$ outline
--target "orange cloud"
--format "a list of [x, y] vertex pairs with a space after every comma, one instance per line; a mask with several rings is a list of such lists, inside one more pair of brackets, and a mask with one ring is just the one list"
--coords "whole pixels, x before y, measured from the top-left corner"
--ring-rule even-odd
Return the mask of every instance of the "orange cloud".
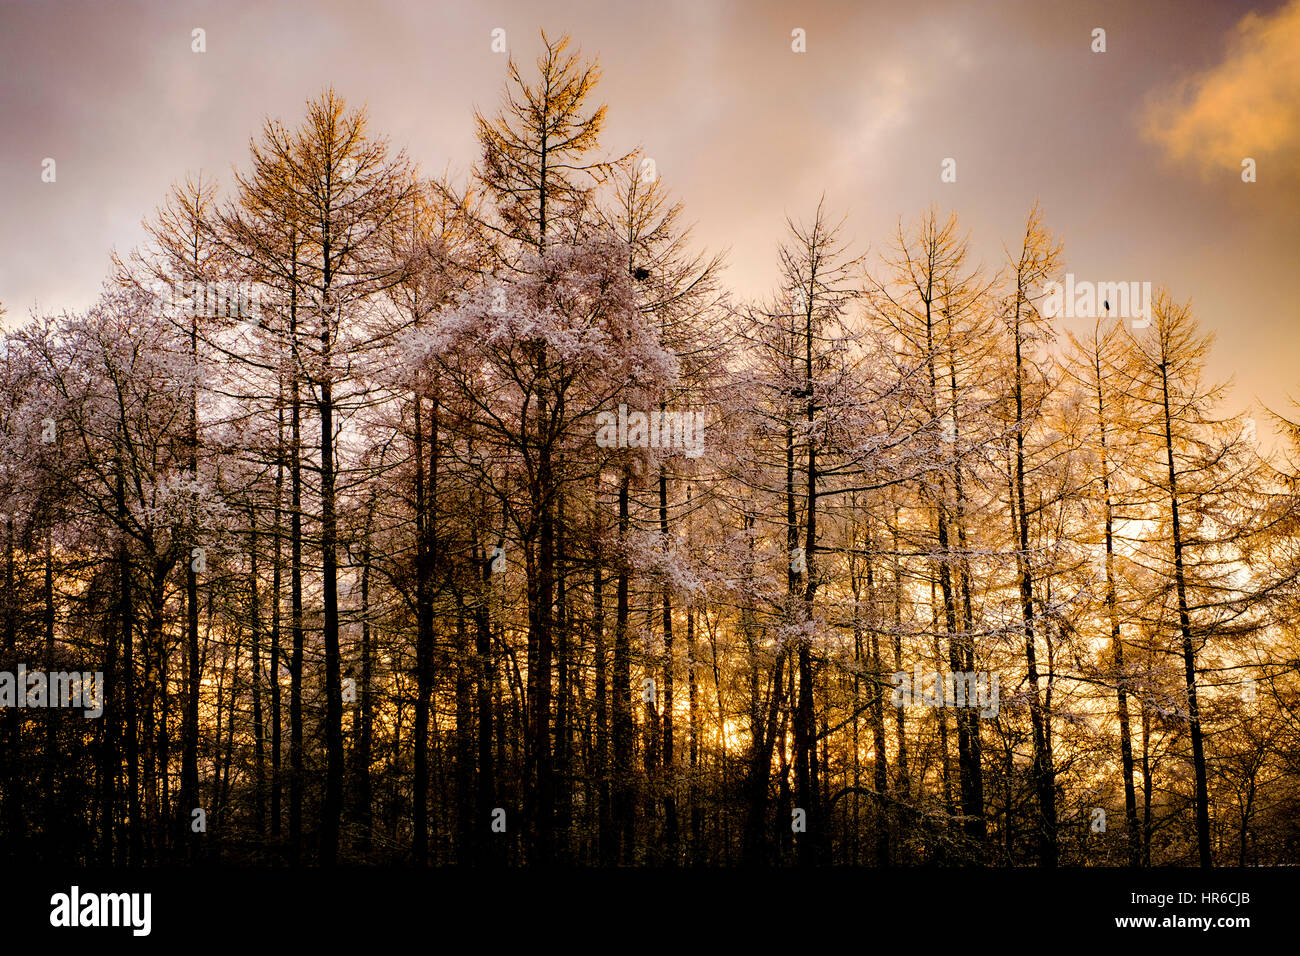
[[1213, 68], [1190, 77], [1152, 96], [1143, 118], [1144, 135], [1159, 144], [1172, 159], [1197, 166], [1203, 171], [1225, 168], [1240, 169], [1243, 158], [1281, 157], [1288, 154], [1287, 164], [1294, 164], [1296, 150], [1300, 143], [1300, 0], [1294, 0], [1271, 15], [1247, 14], [1229, 37], [1225, 59]]

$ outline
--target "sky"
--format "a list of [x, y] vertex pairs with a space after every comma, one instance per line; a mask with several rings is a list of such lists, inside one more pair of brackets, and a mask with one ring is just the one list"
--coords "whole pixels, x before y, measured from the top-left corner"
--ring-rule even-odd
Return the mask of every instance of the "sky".
[[[200, 170], [228, 184], [267, 116], [297, 125], [307, 101], [331, 85], [428, 174], [464, 178], [477, 157], [472, 110], [493, 113], [501, 100], [509, 55], [531, 69], [543, 30], [570, 34], [584, 57], [598, 59], [603, 73], [596, 97], [610, 106], [601, 146], [614, 156], [640, 146], [683, 207], [700, 249], [727, 251], [726, 284], [740, 297], [765, 295], [776, 283], [776, 249], [788, 218], [810, 217], [822, 194], [857, 252], [885, 253], [892, 235], [934, 203], [969, 229], [975, 259], [996, 267], [1021, 233], [1030, 206], [1039, 200], [1046, 224], [1064, 244], [1064, 268], [1083, 281], [1143, 281], [1166, 287], [1217, 335], [1209, 376], [1233, 382], [1229, 412], [1260, 402], [1283, 412], [1300, 393], [1300, 302], [1293, 289], [1300, 257], [1300, 1], [1036, 0], [973, 3], [824, 0], [779, 3], [711, 0], [450, 2], [436, 0], [145, 2], [0, 0], [0, 299], [11, 327], [31, 312], [86, 308], [108, 273], [110, 251], [129, 252], [172, 183]], [[504, 29], [509, 54], [492, 52], [492, 31]], [[944, 159], [955, 160], [956, 182], [941, 181]], [[1243, 182], [1242, 161], [1254, 159], [1256, 182]], [[203, 29], [206, 52], [193, 52], [193, 30]], [[55, 182], [42, 181], [46, 158], [55, 160]], [[805, 52], [792, 50], [794, 30], [803, 30]], [[1105, 30], [1105, 52], [1094, 52], [1096, 29]]]

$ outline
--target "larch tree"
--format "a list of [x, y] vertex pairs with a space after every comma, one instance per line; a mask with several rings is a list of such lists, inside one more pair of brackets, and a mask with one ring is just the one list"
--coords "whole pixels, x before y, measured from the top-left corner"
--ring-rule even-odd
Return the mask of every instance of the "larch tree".
[[[570, 41], [566, 35], [552, 42], [544, 32], [535, 81], [526, 80], [512, 56], [509, 62], [505, 102], [497, 116], [474, 115], [483, 160], [475, 173], [489, 198], [490, 215], [481, 220], [495, 258], [495, 282], [534, 282], [538, 277], [517, 274], [549, 266], [552, 247], [580, 243], [595, 217], [591, 209], [591, 192], [610, 167], [608, 161], [594, 158], [606, 113], [605, 107], [587, 105], [600, 74], [598, 66], [568, 52]], [[529, 429], [537, 446], [528, 450], [530, 521], [522, 533], [528, 578], [529, 620], [528, 657], [528, 795], [536, 800], [528, 815], [535, 823], [533, 853], [545, 861], [554, 853], [553, 825], [555, 802], [554, 757], [551, 726], [558, 489], [554, 458], [555, 420], [561, 416], [559, 382], [570, 378], [564, 369], [556, 368], [544, 336], [533, 340], [535, 375], [529, 374], [527, 406], [536, 423]], [[630, 769], [630, 725], [620, 717], [622, 704], [616, 693], [614, 748], [621, 769]], [[511, 300], [509, 292], [499, 286], [493, 301]]]
[[[364, 351], [374, 334], [367, 321], [370, 300], [405, 275], [407, 261], [392, 258], [388, 231], [413, 196], [414, 182], [406, 157], [392, 154], [385, 140], [369, 137], [365, 111], [351, 110], [331, 89], [309, 103], [302, 127], [292, 132], [277, 123], [266, 124], [261, 141], [252, 146], [252, 170], [240, 183], [242, 209], [226, 217], [241, 259], [264, 276], [287, 288], [290, 312], [289, 346], [292, 351], [291, 379], [297, 411], [300, 383], [309, 390], [319, 424], [319, 506], [327, 774], [320, 830], [321, 860], [327, 864], [337, 861], [344, 778], [339, 630], [338, 445], [339, 416], [358, 386], [348, 378], [357, 351]], [[295, 597], [293, 667], [301, 694], [300, 598]], [[291, 824], [300, 812], [301, 782], [291, 801]], [[301, 715], [294, 722], [294, 751], [301, 750]], [[299, 414], [293, 414], [293, 448], [297, 450]], [[293, 769], [291, 789], [302, 773], [300, 755]], [[291, 521], [300, 521], [297, 502], [291, 505]]]
[[[1196, 856], [1201, 867], [1214, 863], [1205, 722], [1209, 684], [1201, 675], [1204, 657], [1219, 663], [1225, 650], [1260, 625], [1252, 612], [1262, 581], [1241, 578], [1242, 556], [1259, 532], [1261, 474], [1259, 459], [1242, 439], [1242, 430], [1232, 417], [1218, 417], [1225, 386], [1204, 381], [1204, 366], [1214, 336], [1200, 331], [1188, 305], [1175, 302], [1163, 289], [1155, 296], [1150, 327], [1133, 337], [1132, 376], [1124, 383], [1134, 403], [1139, 437], [1152, 451], [1139, 477], [1158, 505], [1152, 512], [1142, 562], [1152, 574], [1155, 590], [1147, 613], [1155, 630], [1172, 638], [1161, 643], [1181, 665], [1183, 688], [1178, 708], [1190, 740]], [[1162, 617], [1168, 607], [1172, 621]]]
[[1013, 346], [1010, 388], [1015, 413], [1011, 423], [1013, 445], [1011, 481], [1014, 495], [1011, 506], [1015, 539], [1034, 753], [1034, 774], [1038, 800], [1040, 864], [1054, 867], [1058, 859], [1057, 834], [1056, 782], [1051, 740], [1051, 714], [1046, 702], [1051, 691], [1041, 688], [1036, 613], [1034, 554], [1030, 548], [1030, 526], [1033, 516], [1027, 495], [1027, 439], [1040, 417], [1048, 386], [1043, 380], [1047, 364], [1037, 365], [1038, 347], [1051, 336], [1050, 325], [1043, 319], [1036, 302], [1056, 270], [1061, 251], [1043, 225], [1037, 204], [1029, 214], [1020, 248], [1010, 253], [1010, 290], [1003, 307], [1003, 318]]

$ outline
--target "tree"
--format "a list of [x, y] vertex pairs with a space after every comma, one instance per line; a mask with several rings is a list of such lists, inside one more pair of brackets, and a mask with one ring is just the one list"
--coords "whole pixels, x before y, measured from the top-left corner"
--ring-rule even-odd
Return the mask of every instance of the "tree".
[[1212, 646], [1210, 641], [1229, 639], [1253, 630], [1251, 586], [1235, 582], [1241, 551], [1257, 533], [1257, 507], [1251, 500], [1261, 483], [1257, 460], [1241, 443], [1241, 430], [1232, 420], [1213, 417], [1224, 386], [1203, 383], [1203, 367], [1214, 336], [1200, 332], [1187, 305], [1177, 303], [1162, 289], [1154, 299], [1151, 329], [1134, 338], [1133, 371], [1128, 387], [1136, 404], [1140, 436], [1155, 452], [1139, 477], [1159, 497], [1158, 536], [1147, 537], [1148, 567], [1158, 574], [1152, 614], [1172, 601], [1174, 644], [1183, 668], [1186, 725], [1191, 744], [1197, 860], [1202, 867], [1212, 866], [1209, 777], [1203, 722], [1203, 693], [1198, 661]]
[[1128, 865], [1141, 866], [1143, 838], [1138, 818], [1134, 778], [1135, 772], [1129, 702], [1132, 663], [1126, 663], [1116, 545], [1116, 512], [1121, 505], [1122, 484], [1127, 483], [1122, 467], [1133, 454], [1133, 445], [1125, 430], [1132, 427], [1131, 408], [1122, 388], [1115, 385], [1125, 379], [1124, 367], [1130, 357], [1121, 323], [1097, 320], [1091, 336], [1084, 341], [1070, 333], [1072, 350], [1065, 367], [1081, 389], [1080, 403], [1088, 408], [1088, 414], [1080, 416], [1083, 422], [1080, 442], [1095, 473], [1089, 472], [1078, 494], [1099, 504], [1103, 528], [1104, 560], [1104, 602], [1111, 646], [1111, 661], [1105, 677], [1115, 689], [1128, 847]]
[[[1039, 807], [1040, 863], [1045, 866], [1055, 866], [1058, 858], [1055, 768], [1051, 740], [1051, 715], [1040, 686], [1035, 627], [1035, 601], [1033, 557], [1030, 547], [1030, 523], [1032, 516], [1026, 501], [1026, 437], [1041, 414], [1045, 391], [1039, 383], [1031, 380], [1042, 375], [1033, 365], [1032, 350], [1049, 332], [1033, 300], [1056, 270], [1060, 250], [1043, 226], [1037, 204], [1029, 214], [1021, 247], [1010, 265], [1014, 286], [1002, 311], [1015, 349], [1010, 393], [1014, 403], [1014, 418], [1011, 424], [1014, 446], [1012, 485], [1015, 493], [1011, 508], [1017, 540], [1017, 559], [1034, 747], [1034, 771]], [[1030, 389], [1038, 394], [1029, 396]]]
[[[269, 121], [252, 151], [252, 172], [239, 180], [242, 208], [226, 215], [230, 246], [261, 277], [289, 290], [293, 404], [296, 411], [300, 381], [311, 391], [320, 426], [319, 491], [327, 768], [325, 798], [321, 820], [321, 858], [327, 865], [337, 860], [344, 777], [338, 595], [337, 435], [336, 414], [347, 410], [350, 360], [341, 369], [335, 356], [363, 350], [373, 334], [364, 321], [369, 299], [402, 279], [408, 263], [392, 258], [388, 232], [414, 194], [413, 180], [404, 155], [391, 156], [387, 142], [369, 137], [365, 112], [351, 109], [332, 89], [308, 104], [306, 120], [295, 134]], [[295, 597], [294, 672], [301, 681], [300, 599]], [[294, 720], [295, 753], [301, 750], [301, 717]], [[291, 799], [291, 824], [300, 810], [301, 790]], [[298, 448], [298, 412], [294, 412], [292, 448]], [[291, 784], [301, 779], [302, 765], [297, 757]], [[293, 503], [290, 520], [298, 521], [299, 506]]]

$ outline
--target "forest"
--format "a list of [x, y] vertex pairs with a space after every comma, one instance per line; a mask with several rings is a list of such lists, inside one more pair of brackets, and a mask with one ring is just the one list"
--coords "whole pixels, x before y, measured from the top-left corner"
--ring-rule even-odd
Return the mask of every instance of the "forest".
[[1065, 245], [1031, 201], [1000, 262], [979, 263], [958, 217], [936, 207], [900, 212], [897, 231], [860, 247], [827, 200], [782, 224], [766, 297], [744, 300], [727, 288], [725, 251], [698, 248], [683, 208], [644, 151], [609, 151], [598, 66], [567, 37], [545, 36], [536, 65], [512, 62], [495, 108], [471, 114], [480, 156], [465, 177], [430, 178], [335, 89], [321, 91], [292, 123], [268, 118], [226, 182], [184, 171], [145, 224], [148, 241], [117, 255], [91, 309], [5, 317], [0, 362], [0, 856], [76, 865], [413, 866], [1272, 866], [1300, 860], [1300, 427], [1270, 409], [1270, 444], [1205, 370], [1214, 337], [1177, 292], [1157, 287], [1145, 322], [1101, 302], [1065, 317], [1050, 290], [1066, 277]]

